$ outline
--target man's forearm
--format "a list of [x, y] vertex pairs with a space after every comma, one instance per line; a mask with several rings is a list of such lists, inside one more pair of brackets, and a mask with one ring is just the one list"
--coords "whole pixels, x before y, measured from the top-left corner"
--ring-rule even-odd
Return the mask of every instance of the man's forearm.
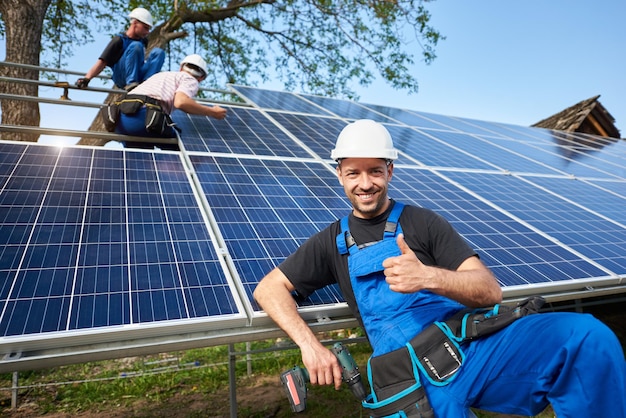
[[340, 388], [342, 377], [342, 370], [336, 358], [316, 337], [311, 329], [301, 317], [291, 293], [294, 289], [292, 284], [279, 269], [275, 269], [262, 279], [254, 291], [254, 297], [264, 310], [280, 328], [284, 330], [295, 343], [300, 347], [303, 362], [309, 373], [310, 383], [315, 384], [334, 384], [336, 389]]
[[433, 292], [457, 301], [469, 307], [483, 307], [502, 302], [502, 292], [497, 282], [490, 273], [485, 269], [454, 271], [450, 271], [432, 267], [436, 279], [431, 281], [432, 285], [427, 288]]
[[297, 307], [291, 294], [291, 290], [286, 287], [284, 276], [280, 270], [276, 269], [266, 276], [257, 286], [254, 292], [254, 297], [262, 308], [275, 323], [288, 334], [291, 339], [300, 347], [310, 344], [313, 341], [317, 342], [317, 339], [312, 331], [297, 311]]
[[103, 60], [99, 59], [98, 60], [88, 71], [85, 76], [86, 78], [91, 79], [99, 75], [106, 66], [106, 64]]

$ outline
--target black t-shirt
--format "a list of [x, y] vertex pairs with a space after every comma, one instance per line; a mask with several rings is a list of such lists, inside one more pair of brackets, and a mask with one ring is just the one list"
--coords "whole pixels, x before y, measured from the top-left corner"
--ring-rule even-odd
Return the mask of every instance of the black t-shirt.
[[[105, 48], [99, 58], [103, 60], [107, 65], [107, 66], [112, 67], [119, 61], [123, 54], [125, 49], [125, 44], [132, 40], [136, 41], [140, 39], [132, 39], [124, 34], [119, 34], [121, 35], [114, 36], [109, 43]], [[146, 47], [147, 41], [145, 38], [140, 40]]]
[[[327, 285], [338, 283], [344, 297], [356, 318], [360, 319], [348, 272], [347, 259], [348, 255], [340, 255], [336, 245], [336, 237], [341, 231], [340, 222], [336, 221], [310, 238], [278, 266], [295, 287], [298, 297], [306, 297]], [[466, 259], [477, 254], [443, 217], [429, 209], [406, 205], [399, 220], [407, 244], [424, 264], [454, 270]], [[382, 239], [386, 222], [394, 203], [394, 200], [386, 212], [373, 219], [362, 219], [349, 214], [349, 226], [350, 232], [358, 245], [378, 241]]]

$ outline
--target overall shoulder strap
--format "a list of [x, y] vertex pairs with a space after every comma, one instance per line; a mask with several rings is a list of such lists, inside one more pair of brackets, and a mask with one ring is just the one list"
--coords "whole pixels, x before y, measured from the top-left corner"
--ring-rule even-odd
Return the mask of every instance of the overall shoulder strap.
[[348, 252], [353, 253], [354, 251], [358, 251], [355, 241], [350, 233], [348, 223], [348, 219], [349, 215], [347, 215], [340, 220], [341, 231], [336, 238], [336, 242], [338, 250], [341, 255], [348, 253]]
[[395, 237], [397, 233], [401, 233], [402, 230], [398, 222], [400, 216], [404, 208], [404, 204], [396, 201], [387, 220], [385, 227], [383, 239]]
[[117, 35], [121, 40], [122, 42], [122, 50], [125, 51], [128, 45], [132, 40], [132, 39], [128, 37], [125, 33], [121, 33]]
[[[347, 215], [340, 220], [341, 232], [336, 238], [336, 243], [339, 253], [343, 255], [349, 252], [351, 254], [357, 253], [359, 249], [349, 230], [348, 221], [349, 214]], [[396, 201], [386, 222], [383, 239], [391, 238], [396, 236], [396, 234], [402, 233], [402, 229], [398, 221], [401, 214], [404, 208], [404, 204]]]

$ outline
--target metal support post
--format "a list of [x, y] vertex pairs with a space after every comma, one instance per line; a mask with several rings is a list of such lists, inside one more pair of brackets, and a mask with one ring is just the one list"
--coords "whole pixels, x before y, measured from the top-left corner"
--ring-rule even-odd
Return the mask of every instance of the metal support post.
[[17, 409], [18, 397], [18, 385], [19, 373], [17, 372], [13, 372], [12, 379], [12, 387], [11, 408], [13, 409]]
[[237, 411], [236, 388], [236, 356], [234, 344], [229, 344], [229, 382], [230, 404], [230, 418], [237, 418]]
[[252, 361], [251, 348], [251, 344], [250, 342], [246, 342], [246, 352], [247, 352], [246, 356], [247, 372], [247, 376], [250, 377], [252, 373]]

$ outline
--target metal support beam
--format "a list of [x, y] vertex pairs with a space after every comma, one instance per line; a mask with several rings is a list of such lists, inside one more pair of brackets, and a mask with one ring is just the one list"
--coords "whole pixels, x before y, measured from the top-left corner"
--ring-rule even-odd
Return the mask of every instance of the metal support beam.
[[114, 133], [93, 131], [71, 130], [52, 128], [45, 128], [25, 126], [0, 124], [0, 132], [25, 133], [35, 133], [41, 135], [51, 135], [77, 137], [84, 137], [104, 139], [119, 141], [130, 141], [169, 144], [178, 144], [178, 138], [142, 137], [118, 134]]
[[230, 416], [232, 418], [237, 418], [237, 411], [236, 388], [236, 354], [234, 344], [228, 344], [229, 352], [229, 382]]
[[19, 372], [13, 372], [12, 377], [12, 387], [11, 408], [13, 409], [17, 409], [18, 399], [18, 388], [19, 376]]

